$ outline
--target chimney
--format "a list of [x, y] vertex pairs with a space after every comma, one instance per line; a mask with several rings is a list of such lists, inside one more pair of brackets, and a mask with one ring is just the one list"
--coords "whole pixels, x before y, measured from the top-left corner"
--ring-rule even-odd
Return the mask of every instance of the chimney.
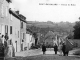
[[19, 14], [19, 11], [16, 11], [17, 14]]

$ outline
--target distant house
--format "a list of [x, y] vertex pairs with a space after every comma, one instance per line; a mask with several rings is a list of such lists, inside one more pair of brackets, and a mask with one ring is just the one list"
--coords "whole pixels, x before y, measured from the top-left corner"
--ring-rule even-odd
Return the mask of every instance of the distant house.
[[54, 45], [56, 43], [58, 45], [61, 43], [59, 42], [64, 42], [63, 37], [64, 36], [61, 36], [58, 32], [54, 32], [50, 31], [45, 35], [45, 42], [48, 46], [48, 44]]
[[35, 45], [35, 39], [33, 35], [33, 31], [32, 31], [29, 29], [27, 29], [26, 36], [26, 46], [28, 51], [30, 49], [32, 45]]
[[27, 33], [26, 36], [26, 46], [28, 51], [30, 49], [32, 45], [35, 45], [35, 37], [34, 39], [33, 35]]
[[45, 36], [45, 43], [48, 45], [53, 45], [55, 40], [56, 40], [55, 34], [51, 31], [49, 31]]

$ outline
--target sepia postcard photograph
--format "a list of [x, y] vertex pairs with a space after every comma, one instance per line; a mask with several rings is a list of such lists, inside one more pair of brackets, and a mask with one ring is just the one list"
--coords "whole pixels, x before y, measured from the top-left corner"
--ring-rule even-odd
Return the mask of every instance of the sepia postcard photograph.
[[0, 0], [0, 60], [80, 60], [80, 0]]

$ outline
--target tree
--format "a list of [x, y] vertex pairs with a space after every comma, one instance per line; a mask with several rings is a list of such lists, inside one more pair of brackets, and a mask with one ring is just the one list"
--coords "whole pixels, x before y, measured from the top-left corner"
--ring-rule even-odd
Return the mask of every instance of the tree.
[[74, 30], [73, 33], [74, 31], [74, 39], [80, 39], [80, 21], [77, 21], [74, 27], [73, 26]]

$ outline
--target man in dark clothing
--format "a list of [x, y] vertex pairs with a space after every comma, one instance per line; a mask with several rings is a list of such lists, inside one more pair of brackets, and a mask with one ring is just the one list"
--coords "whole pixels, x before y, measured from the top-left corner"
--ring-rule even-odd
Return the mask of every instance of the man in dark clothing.
[[55, 44], [54, 47], [55, 54], [57, 54], [58, 48], [57, 44]]
[[5, 57], [7, 55], [8, 51], [8, 41], [9, 37], [7, 33], [6, 33], [4, 37], [5, 38], [4, 45], [4, 51]]
[[7, 41], [9, 38], [7, 32], [5, 35], [5, 40]]
[[65, 54], [66, 44], [65, 46], [64, 42], [62, 48], [63, 56], [65, 56], [66, 52]]
[[45, 44], [43, 42], [42, 48], [43, 54], [45, 54], [46, 48]]

